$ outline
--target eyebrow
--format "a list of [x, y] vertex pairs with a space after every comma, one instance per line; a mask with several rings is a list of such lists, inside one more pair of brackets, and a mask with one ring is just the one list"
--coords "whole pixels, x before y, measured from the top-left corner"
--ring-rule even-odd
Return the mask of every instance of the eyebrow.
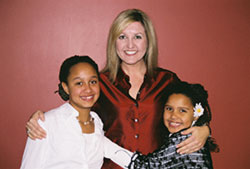
[[[74, 78], [72, 79], [74, 80], [83, 79], [80, 77], [76, 77]], [[89, 77], [91, 78], [97, 78], [98, 80], [98, 76], [94, 75], [94, 76]]]
[[188, 107], [177, 107], [180, 108], [190, 110]]
[[[144, 35], [145, 34], [146, 36], [146, 33], [144, 32], [137, 32], [133, 34], [139, 34]], [[122, 35], [122, 34], [126, 35], [127, 33], [122, 32], [118, 35]]]
[[[177, 107], [180, 108], [190, 110], [190, 108], [186, 107]], [[166, 104], [165, 105], [165, 106], [169, 106], [174, 107], [172, 105]]]

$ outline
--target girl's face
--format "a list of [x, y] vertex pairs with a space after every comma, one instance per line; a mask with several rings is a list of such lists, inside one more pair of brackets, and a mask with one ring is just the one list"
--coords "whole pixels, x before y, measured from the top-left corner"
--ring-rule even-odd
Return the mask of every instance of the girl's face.
[[134, 65], [139, 62], [144, 62], [143, 59], [147, 49], [147, 39], [144, 28], [140, 22], [134, 22], [130, 24], [123, 31], [119, 36], [117, 40], [116, 41], [116, 51], [119, 57], [122, 61], [122, 64]]
[[97, 73], [93, 67], [88, 63], [78, 63], [70, 68], [70, 73], [67, 80], [69, 84], [63, 83], [62, 84], [64, 89], [69, 96], [69, 102], [74, 108], [80, 112], [85, 110], [90, 111], [91, 107], [94, 105], [98, 98], [100, 94], [100, 89], [98, 77]]
[[182, 94], [173, 94], [169, 96], [168, 100], [165, 105], [164, 112], [164, 123], [165, 125], [168, 129], [170, 133], [175, 133], [185, 128], [186, 128], [190, 127], [193, 121], [196, 120], [194, 117], [193, 105], [192, 104], [190, 98]]

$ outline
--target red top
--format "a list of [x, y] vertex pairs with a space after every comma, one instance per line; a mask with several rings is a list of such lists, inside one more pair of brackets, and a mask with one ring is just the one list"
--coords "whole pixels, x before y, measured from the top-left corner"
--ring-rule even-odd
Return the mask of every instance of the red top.
[[[93, 110], [98, 113], [104, 124], [105, 135], [119, 145], [133, 152], [138, 151], [144, 154], [151, 152], [160, 146], [161, 136], [160, 124], [162, 124], [162, 118], [163, 108], [165, 103], [164, 94], [166, 91], [166, 87], [169, 83], [180, 81], [176, 74], [165, 69], [157, 68], [155, 71], [154, 78], [150, 78], [146, 73], [144, 81], [137, 95], [136, 101], [129, 94], [130, 85], [128, 76], [120, 69], [117, 76], [116, 80], [113, 85], [108, 78], [109, 73], [108, 72], [100, 74], [101, 95]], [[103, 167], [109, 169], [120, 168], [112, 162], [106, 161]]]

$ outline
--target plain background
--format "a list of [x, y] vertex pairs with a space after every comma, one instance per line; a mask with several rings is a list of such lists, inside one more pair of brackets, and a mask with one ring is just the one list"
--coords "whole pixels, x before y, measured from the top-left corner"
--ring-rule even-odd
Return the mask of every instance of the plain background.
[[57, 88], [59, 67], [64, 59], [75, 54], [82, 55], [89, 55], [95, 59], [101, 68], [104, 66], [106, 58], [105, 54], [106, 42], [109, 28], [114, 18], [123, 10], [130, 8], [138, 8], [146, 12], [151, 18], [156, 29], [159, 45], [159, 65], [176, 73], [181, 79], [186, 81], [202, 83], [209, 92], [209, 100], [214, 118], [211, 124], [212, 134], [216, 139], [222, 151], [218, 154], [212, 153], [215, 169], [244, 169], [249, 168], [249, 135], [250, 85], [250, 0], [244, 0], [107, 0], [0, 0], [0, 85], [1, 92], [0, 135], [0, 169], [19, 169], [26, 140], [25, 124], [32, 113], [39, 109], [46, 111], [63, 103], [58, 95], [53, 93]]

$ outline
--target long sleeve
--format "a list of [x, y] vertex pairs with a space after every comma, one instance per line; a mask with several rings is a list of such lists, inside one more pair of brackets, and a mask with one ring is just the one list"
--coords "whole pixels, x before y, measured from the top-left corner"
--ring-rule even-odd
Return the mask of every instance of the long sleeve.
[[95, 128], [95, 132], [91, 134], [83, 134], [77, 118], [76, 118], [79, 114], [69, 103], [65, 103], [60, 106], [45, 113], [45, 122], [39, 121], [40, 125], [46, 130], [47, 134], [46, 139], [33, 141], [35, 140], [28, 139], [26, 145], [24, 153], [22, 162], [21, 169], [76, 169], [100, 169], [103, 163], [104, 153], [103, 140], [104, 134], [102, 128], [102, 123], [95, 112], [90, 112], [92, 117], [94, 118]]
[[185, 154], [181, 155], [176, 152], [176, 145], [188, 138], [191, 135], [181, 135], [180, 133], [176, 133], [168, 139], [162, 147], [161, 148], [147, 155], [143, 155], [139, 153], [136, 153], [133, 157], [131, 163], [129, 167], [131, 169], [149, 169], [155, 168], [160, 169], [187, 168], [191, 169], [194, 168], [211, 169], [213, 168], [212, 163], [210, 152], [208, 151], [207, 147], [204, 147], [198, 151], [190, 154]]
[[[46, 153], [48, 149], [48, 136], [47, 138], [40, 140], [39, 139], [33, 140], [29, 138], [27, 140], [26, 145], [23, 156], [21, 167], [21, 169], [42, 169], [44, 168], [44, 164], [46, 160]], [[44, 127], [42, 123], [40, 122], [39, 124]]]
[[128, 168], [128, 166], [131, 160], [133, 153], [128, 150], [125, 149], [119, 146], [111, 141], [106, 137], [104, 137], [104, 154], [105, 158], [106, 158], [110, 159], [121, 167], [124, 168]]
[[[161, 112], [163, 109], [165, 103], [165, 99], [164, 99], [167, 88], [166, 88], [170, 83], [174, 83], [180, 80], [179, 79], [174, 72], [159, 68], [155, 69], [153, 78], [147, 72], [144, 77], [144, 80], [141, 86], [136, 99], [132, 99], [129, 95], [129, 89], [132, 87], [129, 81], [129, 77], [120, 67], [116, 79], [114, 83], [112, 83], [109, 78], [109, 72], [100, 73], [100, 81], [101, 93], [97, 103], [92, 109], [97, 112], [104, 124], [105, 135], [110, 139], [119, 145], [133, 152], [138, 151], [144, 154], [151, 152], [158, 148], [162, 143], [162, 129], [159, 124], [162, 119]], [[102, 168], [109, 169], [118, 169], [119, 167], [110, 160], [106, 160]]]

